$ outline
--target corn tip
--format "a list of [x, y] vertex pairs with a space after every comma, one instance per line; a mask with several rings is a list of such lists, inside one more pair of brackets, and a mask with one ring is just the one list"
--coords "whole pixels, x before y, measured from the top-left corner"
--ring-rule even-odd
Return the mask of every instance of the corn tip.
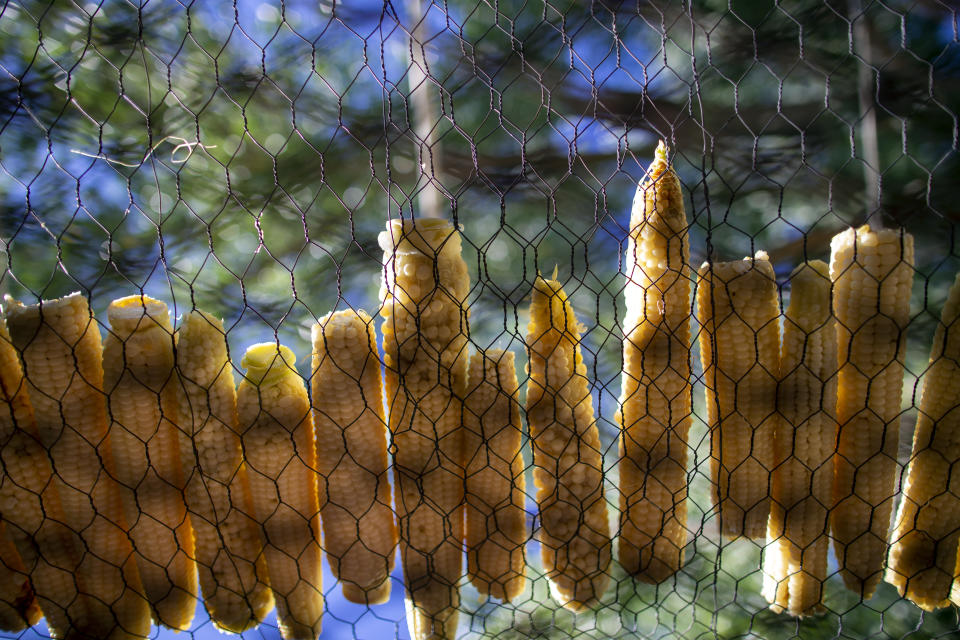
[[661, 161], [667, 163], [668, 161], [669, 147], [664, 139], [661, 138], [659, 141], [655, 151], [655, 160]]
[[141, 294], [123, 297], [112, 301], [108, 307], [107, 314], [108, 320], [112, 323], [118, 320], [135, 320], [145, 316], [154, 317], [161, 317], [168, 312], [167, 305], [161, 301]]
[[290, 372], [296, 371], [296, 357], [292, 349], [284, 345], [278, 345], [274, 342], [265, 342], [253, 345], [248, 348], [241, 360], [240, 366], [246, 371], [245, 376], [255, 383], [269, 383]]

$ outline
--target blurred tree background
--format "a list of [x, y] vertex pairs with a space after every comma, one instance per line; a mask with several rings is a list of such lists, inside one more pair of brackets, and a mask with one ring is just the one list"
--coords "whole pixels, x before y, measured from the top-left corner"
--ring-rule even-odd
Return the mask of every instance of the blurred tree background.
[[[903, 456], [909, 455], [918, 377], [926, 367], [930, 338], [958, 262], [960, 45], [956, 8], [938, 0], [626, 2], [561, 0], [277, 1], [191, 2], [179, 0], [25, 1], [0, 3], [0, 291], [31, 302], [81, 289], [101, 316], [111, 299], [141, 291], [168, 302], [176, 316], [196, 306], [225, 317], [234, 354], [254, 342], [277, 339], [294, 348], [306, 368], [311, 323], [335, 307], [377, 308], [381, 261], [377, 238], [387, 218], [419, 211], [429, 189], [440, 189], [440, 213], [461, 224], [472, 278], [471, 333], [474, 344], [515, 349], [521, 367], [529, 292], [536, 272], [557, 269], [587, 330], [583, 340], [608, 455], [610, 505], [615, 505], [616, 428], [612, 420], [619, 390], [624, 252], [632, 197], [659, 137], [669, 142], [685, 191], [694, 268], [709, 256], [725, 261], [766, 249], [789, 297], [788, 273], [800, 259], [829, 257], [829, 238], [849, 224], [902, 226], [916, 237], [917, 270], [905, 397]], [[576, 617], [554, 606], [540, 578], [517, 605], [482, 603], [465, 588], [464, 637], [518, 637], [939, 637], [959, 632], [955, 609], [925, 615], [885, 585], [871, 602], [861, 603], [834, 578], [827, 587], [828, 615], [798, 623], [768, 612], [759, 593], [760, 546], [750, 542], [721, 543], [708, 496], [708, 457], [701, 385], [696, 386], [689, 565], [673, 580], [654, 588], [615, 573], [616, 589], [593, 615]], [[372, 608], [348, 606], [328, 573], [327, 637], [406, 637], [399, 581], [390, 604]], [[426, 79], [410, 71], [423, 44]], [[215, 634], [200, 612], [194, 636]], [[540, 555], [531, 544], [529, 557], [535, 577]], [[279, 637], [267, 626], [249, 637]]]

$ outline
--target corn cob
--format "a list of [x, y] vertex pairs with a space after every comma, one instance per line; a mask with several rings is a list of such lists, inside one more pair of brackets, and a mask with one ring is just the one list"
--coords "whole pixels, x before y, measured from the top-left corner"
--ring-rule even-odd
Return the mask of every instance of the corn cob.
[[837, 418], [839, 424], [838, 453], [836, 457], [835, 508], [831, 515], [832, 529], [842, 575], [846, 586], [866, 599], [872, 595], [882, 575], [898, 472], [897, 456], [904, 355], [913, 269], [913, 238], [908, 234], [894, 230], [872, 231], [866, 224], [858, 229], [849, 229], [833, 238], [830, 273], [834, 286], [833, 309], [837, 319], [839, 368]]
[[765, 595], [776, 611], [787, 611], [796, 617], [822, 612], [822, 586], [827, 577], [829, 526], [828, 516], [833, 497], [833, 476], [837, 429], [834, 413], [837, 395], [837, 362], [836, 323], [831, 313], [831, 287], [828, 264], [816, 260], [799, 265], [790, 276], [791, 290], [790, 304], [786, 310], [781, 355], [781, 380], [778, 392], [781, 422], [776, 438], [777, 458], [784, 461], [773, 470], [771, 511], [767, 529], [768, 546], [764, 559]]
[[13, 543], [8, 536], [8, 530], [5, 522], [0, 521], [0, 631], [19, 632], [38, 623], [43, 616], [41, 611], [25, 565]]
[[[66, 610], [66, 622], [60, 623], [51, 609], [48, 615], [54, 632], [65, 638], [77, 636], [115, 640], [146, 637], [150, 631], [150, 610], [143, 593], [123, 515], [120, 488], [108, 473], [113, 464], [103, 383], [101, 335], [85, 298], [78, 293], [29, 307], [7, 297], [7, 320], [13, 345], [21, 353], [27, 390], [34, 410], [39, 442], [47, 451], [53, 467], [53, 480], [43, 493], [43, 508], [51, 507], [43, 534], [37, 541], [40, 556], [75, 575], [76, 597], [60, 603]], [[79, 540], [60, 552], [54, 545], [74, 538], [63, 534], [68, 527]], [[78, 553], [61, 565], [60, 555]]]
[[247, 371], [238, 389], [238, 412], [255, 516], [262, 528], [267, 571], [276, 604], [281, 635], [286, 639], [313, 640], [320, 635], [323, 609], [321, 557], [314, 429], [307, 392], [303, 380], [295, 369], [295, 355], [289, 348], [273, 343], [263, 343], [249, 347], [240, 364]]
[[727, 263], [704, 263], [699, 270], [700, 283], [697, 290], [697, 313], [701, 324], [700, 347], [704, 370], [711, 443], [711, 471], [715, 489], [714, 500], [720, 512], [721, 533], [732, 538], [739, 536], [756, 539], [764, 536], [770, 507], [770, 475], [777, 462], [774, 450], [774, 436], [777, 429], [776, 393], [779, 370], [779, 308], [774, 270], [763, 251], [754, 257]]
[[197, 568], [205, 606], [214, 624], [225, 631], [239, 633], [261, 622], [273, 607], [273, 596], [267, 584], [259, 524], [253, 519], [247, 467], [243, 457], [237, 417], [237, 395], [222, 321], [198, 309], [185, 316], [177, 333], [176, 363], [182, 384], [180, 415], [197, 451], [198, 471], [190, 478], [185, 496], [195, 535]]
[[[55, 490], [50, 484], [53, 475], [47, 452], [40, 443], [35, 417], [28, 395], [21, 365], [8, 333], [5, 320], [0, 317], [0, 452], [4, 472], [0, 476], [0, 510], [5, 520], [0, 525], [5, 531], [0, 538], [0, 570], [8, 575], [0, 576], [0, 588], [5, 590], [0, 599], [5, 604], [0, 609], [0, 629], [15, 631], [37, 623], [41, 605], [46, 613], [52, 637], [62, 637], [69, 626], [65, 605], [78, 596], [71, 571], [80, 557], [82, 545], [62, 524], [63, 516]], [[17, 573], [12, 568], [21, 566], [24, 571]]]
[[897, 587], [900, 593], [925, 610], [948, 606], [960, 542], [960, 479], [956, 472], [960, 458], [960, 413], [957, 409], [960, 390], [960, 275], [950, 290], [934, 339], [921, 397], [912, 451], [890, 548], [886, 580]]
[[311, 384], [317, 447], [317, 465], [321, 485], [326, 485], [322, 514], [324, 546], [333, 573], [341, 582], [345, 598], [359, 604], [380, 604], [389, 599], [391, 584], [389, 579], [398, 538], [395, 515], [390, 505], [390, 487], [388, 477], [387, 431], [383, 405], [382, 379], [373, 320], [366, 312], [349, 310], [323, 316], [312, 328], [313, 358]]
[[666, 145], [661, 141], [645, 181], [639, 186], [635, 197], [626, 259], [628, 271], [625, 289], [626, 314], [620, 418], [620, 534], [619, 561], [629, 573], [646, 582], [660, 583], [682, 567], [687, 538], [686, 517], [688, 434], [692, 416], [690, 376], [690, 294], [688, 226], [678, 177], [669, 166]]
[[140, 294], [112, 301], [107, 312], [111, 328], [104, 342], [103, 361], [105, 386], [112, 420], [110, 438], [115, 464], [115, 476], [123, 487], [123, 506], [143, 587], [158, 623], [176, 630], [188, 630], [196, 607], [197, 587], [193, 532], [184, 501], [184, 469], [193, 469], [193, 460], [181, 463], [182, 450], [177, 401], [178, 382], [174, 366], [174, 339], [167, 306], [162, 302]]
[[522, 435], [518, 394], [518, 385], [513, 352], [493, 349], [472, 354], [469, 365], [468, 386], [464, 409], [466, 468], [466, 545], [470, 580], [481, 594], [508, 601], [518, 596], [524, 589], [526, 527], [524, 465], [521, 450]]
[[533, 448], [534, 477], [541, 523], [537, 536], [542, 546], [542, 559], [555, 600], [567, 608], [578, 612], [597, 602], [609, 582], [607, 570], [611, 557], [611, 543], [607, 510], [603, 489], [602, 453], [589, 385], [580, 349], [580, 330], [572, 306], [558, 281], [537, 276], [533, 290], [527, 336], [530, 375], [527, 384], [526, 410]]
[[462, 399], [466, 390], [467, 364], [467, 310], [464, 303], [470, 286], [458, 231], [448, 222], [436, 219], [390, 220], [378, 240], [384, 252], [384, 280], [380, 291], [385, 368], [385, 389], [395, 456], [395, 505], [399, 519], [400, 545], [406, 592], [407, 623], [413, 639], [454, 638], [457, 626], [459, 599], [458, 583], [462, 575], [464, 526], [464, 470], [462, 432]]

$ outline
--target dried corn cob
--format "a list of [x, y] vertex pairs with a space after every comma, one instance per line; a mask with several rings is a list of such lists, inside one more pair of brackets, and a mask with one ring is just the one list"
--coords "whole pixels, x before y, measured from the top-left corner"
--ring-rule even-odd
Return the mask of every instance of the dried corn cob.
[[554, 597], [566, 608], [579, 612], [598, 601], [609, 581], [607, 570], [611, 557], [611, 543], [607, 510], [603, 489], [602, 453], [589, 385], [580, 349], [580, 329], [572, 307], [559, 282], [537, 276], [533, 290], [527, 336], [530, 374], [527, 385], [526, 409], [533, 448], [534, 477], [541, 523], [537, 536], [542, 546], [542, 558]]
[[248, 348], [240, 364], [247, 371], [237, 391], [239, 420], [247, 462], [254, 514], [262, 528], [267, 571], [276, 604], [278, 620], [282, 636], [287, 639], [312, 640], [320, 635], [323, 609], [319, 511], [317, 488], [314, 429], [307, 392], [303, 380], [295, 369], [295, 355], [289, 348], [273, 343], [262, 343]]
[[468, 386], [464, 409], [466, 468], [466, 545], [470, 580], [481, 594], [508, 601], [518, 596], [524, 589], [526, 528], [524, 464], [521, 452], [522, 435], [518, 394], [518, 385], [513, 352], [493, 349], [472, 354], [469, 365]]
[[960, 408], [957, 403], [960, 395], [960, 282], [959, 275], [951, 288], [933, 339], [929, 367], [925, 375], [912, 451], [890, 548], [886, 580], [897, 587], [900, 593], [925, 610], [948, 606], [960, 542], [960, 477], [956, 472], [960, 458]]
[[[112, 301], [106, 314], [112, 328], [103, 345], [104, 389], [109, 395], [109, 407], [112, 420], [109, 435], [114, 456], [115, 476], [123, 487], [123, 505], [143, 587], [158, 623], [176, 630], [188, 630], [196, 607], [197, 585], [193, 534], [184, 499], [185, 481], [177, 401], [178, 380], [174, 368], [174, 339], [167, 306], [162, 302], [139, 294]], [[193, 461], [188, 459], [186, 468], [193, 470]]]
[[837, 362], [836, 323], [831, 313], [831, 285], [828, 265], [816, 259], [798, 266], [790, 276], [791, 290], [790, 304], [786, 310], [781, 355], [781, 380], [778, 392], [781, 420], [776, 439], [778, 458], [784, 461], [773, 471], [771, 511], [767, 531], [768, 546], [764, 562], [765, 594], [775, 610], [786, 611], [797, 617], [822, 612], [822, 586], [827, 577], [829, 527], [828, 514], [833, 498], [834, 456], [836, 447], [837, 425], [834, 413], [837, 395]]
[[185, 496], [195, 534], [197, 568], [205, 606], [217, 628], [236, 633], [251, 628], [263, 620], [273, 607], [273, 595], [266, 582], [266, 571], [262, 554], [263, 543], [258, 523], [253, 519], [247, 467], [243, 459], [237, 414], [237, 395], [222, 321], [197, 309], [185, 316], [177, 333], [176, 363], [183, 387], [180, 410], [183, 427], [190, 433], [197, 452], [198, 470], [190, 479]]
[[451, 223], [438, 219], [391, 220], [378, 240], [384, 252], [384, 281], [380, 291], [385, 368], [385, 386], [395, 457], [395, 506], [399, 516], [401, 559], [406, 587], [407, 620], [413, 640], [455, 637], [458, 617], [459, 595], [458, 583], [462, 575], [464, 524], [464, 466], [462, 444], [462, 401], [466, 388], [467, 364], [467, 310], [464, 303], [470, 286], [466, 264], [461, 255], [461, 239]]
[[388, 473], [387, 432], [383, 404], [382, 379], [373, 320], [366, 312], [349, 310], [325, 315], [312, 329], [313, 356], [311, 385], [317, 448], [317, 467], [327, 498], [321, 507], [324, 545], [333, 573], [341, 581], [343, 593], [349, 601], [361, 604], [380, 604], [389, 598], [391, 584], [389, 578], [398, 537], [395, 515], [392, 509]]
[[[26, 567], [17, 550], [8, 535], [8, 529], [5, 522], [0, 521], [0, 631], [19, 632], [38, 623], [43, 616], [37, 601]], [[3, 480], [9, 483], [9, 478]]]
[[838, 453], [836, 457], [835, 506], [831, 516], [833, 535], [845, 585], [866, 599], [872, 595], [882, 575], [898, 471], [897, 456], [904, 355], [913, 269], [913, 239], [909, 234], [889, 229], [873, 231], [865, 225], [855, 230], [851, 228], [833, 238], [830, 273], [834, 286], [833, 309], [837, 319], [839, 366], [837, 418], [839, 424]]
[[700, 347], [705, 376], [707, 409], [711, 438], [711, 472], [716, 491], [714, 498], [720, 510], [721, 534], [731, 537], [761, 538], [765, 535], [770, 499], [770, 475], [775, 466], [774, 435], [777, 429], [776, 393], [779, 370], [779, 306], [774, 271], [764, 251], [754, 257], [727, 263], [704, 263], [699, 270], [700, 283], [697, 290], [697, 314], [701, 324]]
[[622, 429], [620, 440], [620, 534], [619, 561], [629, 573], [646, 582], [659, 583], [674, 573], [683, 565], [683, 551], [687, 541], [686, 517], [688, 434], [691, 421], [690, 351], [691, 281], [688, 273], [689, 251], [686, 216], [678, 177], [669, 166], [666, 145], [661, 141], [645, 181], [639, 186], [634, 201], [626, 260], [628, 270], [625, 291], [626, 311], [620, 420]]
[[[72, 572], [81, 555], [82, 542], [60, 523], [64, 517], [51, 480], [53, 473], [47, 453], [39, 441], [34, 413], [27, 392], [21, 364], [9, 337], [5, 320], [0, 317], [0, 451], [4, 473], [0, 475], [0, 510], [5, 520], [0, 525], [5, 531], [2, 544], [10, 550], [0, 553], [0, 568], [8, 574], [0, 577], [0, 587], [8, 591], [0, 599], [5, 605], [0, 616], [0, 629], [16, 631], [38, 622], [41, 605], [47, 617], [52, 637], [64, 637], [69, 627], [66, 605], [78, 597]], [[23, 568], [22, 576], [9, 570], [21, 563]], [[32, 584], [24, 582], [28, 573]], [[37, 605], [33, 606], [34, 591]]]
[[[102, 347], [99, 329], [84, 297], [78, 294], [28, 307], [8, 297], [7, 320], [12, 341], [22, 357], [26, 386], [34, 411], [39, 441], [48, 450], [54, 473], [50, 487], [56, 490], [42, 495], [46, 508], [49, 496], [57, 496], [64, 524], [81, 538], [80, 555], [62, 566], [75, 572], [78, 596], [64, 603], [68, 619], [62, 637], [82, 636], [115, 640], [146, 637], [150, 631], [150, 609], [145, 599], [122, 512], [120, 488], [107, 472], [113, 463], [108, 433], [107, 409], [103, 389]], [[40, 555], [63, 539], [52, 526], [50, 536], [38, 540]], [[48, 517], [57, 517], [55, 509]]]

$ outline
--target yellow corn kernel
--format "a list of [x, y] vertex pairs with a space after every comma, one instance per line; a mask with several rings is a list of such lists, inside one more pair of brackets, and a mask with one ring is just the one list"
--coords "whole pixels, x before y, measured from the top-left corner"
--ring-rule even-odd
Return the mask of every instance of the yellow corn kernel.
[[634, 199], [626, 259], [627, 278], [624, 290], [626, 309], [620, 420], [620, 532], [619, 561], [630, 574], [645, 582], [660, 583], [682, 567], [688, 535], [686, 520], [688, 434], [692, 418], [690, 370], [691, 279], [688, 270], [689, 254], [688, 228], [679, 179], [668, 163], [666, 145], [661, 141], [644, 183], [640, 184]]
[[526, 528], [524, 464], [521, 453], [522, 433], [514, 352], [496, 349], [474, 353], [470, 358], [467, 395], [465, 399], [464, 418], [466, 464], [466, 543], [469, 579], [481, 594], [509, 602], [524, 590]]
[[834, 287], [833, 310], [837, 320], [839, 370], [837, 416], [839, 431], [835, 483], [835, 506], [831, 516], [832, 530], [842, 575], [846, 586], [866, 599], [872, 595], [882, 576], [898, 471], [897, 455], [904, 356], [913, 270], [913, 237], [899, 230], [888, 229], [873, 231], [865, 225], [855, 230], [851, 228], [832, 239], [830, 273]]
[[383, 406], [382, 379], [373, 320], [365, 311], [346, 310], [328, 314], [312, 327], [313, 356], [311, 386], [317, 449], [317, 465], [321, 485], [326, 485], [322, 514], [324, 547], [334, 575], [341, 581], [343, 593], [349, 601], [361, 604], [385, 603], [390, 594], [390, 573], [398, 540], [397, 523], [392, 509], [388, 475], [387, 430]]
[[[181, 458], [183, 449], [176, 396], [179, 384], [174, 367], [174, 339], [167, 306], [162, 302], [140, 294], [112, 301], [106, 313], [111, 326], [103, 345], [104, 379], [112, 422], [109, 435], [114, 458], [115, 476], [123, 488], [123, 505], [142, 583], [157, 622], [172, 629], [188, 630], [193, 617], [197, 598], [197, 583], [193, 533], [184, 498], [185, 478]], [[192, 472], [195, 463], [190, 459], [186, 468]]]
[[705, 263], [700, 267], [697, 294], [697, 314], [701, 324], [700, 349], [703, 363], [711, 444], [711, 473], [715, 488], [714, 499], [720, 511], [721, 534], [733, 538], [739, 536], [755, 539], [764, 537], [770, 508], [770, 475], [777, 463], [773, 440], [777, 429], [776, 389], [779, 372], [779, 308], [774, 269], [762, 250], [754, 258], [722, 263]]
[[407, 623], [413, 640], [455, 637], [458, 617], [459, 595], [458, 583], [462, 575], [464, 526], [464, 470], [462, 432], [462, 399], [466, 390], [467, 364], [467, 312], [465, 302], [469, 288], [468, 270], [461, 254], [461, 237], [450, 222], [423, 218], [415, 220], [390, 220], [378, 240], [384, 252], [384, 280], [380, 291], [385, 372], [385, 390], [394, 448], [395, 504], [399, 519], [400, 545], [406, 592]]
[[572, 307], [559, 282], [538, 276], [533, 289], [526, 343], [529, 350], [529, 376], [527, 384], [526, 410], [533, 448], [534, 478], [541, 524], [536, 535], [541, 544], [542, 559], [554, 598], [566, 608], [578, 611], [595, 604], [603, 594], [610, 577], [607, 570], [611, 557], [611, 542], [607, 509], [603, 488], [602, 449], [580, 345], [580, 329]]
[[194, 532], [199, 581], [205, 606], [214, 624], [225, 631], [239, 633], [260, 623], [274, 606], [272, 593], [268, 586], [262, 552], [263, 544], [258, 523], [253, 519], [247, 466], [244, 461], [238, 424], [236, 389], [222, 321], [207, 313], [196, 310], [185, 316], [176, 335], [176, 361], [183, 388], [180, 398], [180, 416], [197, 452], [198, 469], [190, 477], [185, 496]]
[[[63, 566], [75, 568], [77, 597], [66, 605], [68, 621], [62, 637], [72, 637], [76, 632], [89, 637], [117, 640], [148, 637], [150, 630], [150, 610], [143, 593], [122, 509], [120, 488], [110, 474], [113, 463], [108, 433], [107, 409], [103, 385], [101, 333], [85, 298], [77, 292], [67, 297], [28, 306], [7, 297], [7, 322], [13, 344], [21, 356], [27, 388], [34, 411], [39, 441], [48, 450], [54, 473], [51, 492], [43, 494], [44, 506], [56, 496], [64, 525], [80, 538], [79, 556]], [[63, 539], [52, 526], [50, 537], [39, 541], [41, 556], [45, 549]], [[57, 518], [55, 509], [48, 516]]]
[[949, 605], [960, 540], [957, 524], [960, 519], [960, 479], [956, 471], [960, 457], [960, 444], [957, 440], [960, 418], [957, 400], [960, 394], [960, 275], [951, 288], [933, 339], [929, 368], [925, 374], [911, 456], [905, 477], [903, 493], [891, 542], [886, 580], [897, 587], [901, 594], [927, 611]]
[[255, 517], [262, 527], [267, 573], [276, 604], [279, 625], [283, 639], [314, 640], [320, 635], [323, 609], [319, 511], [314, 430], [308, 395], [303, 380], [295, 369], [296, 356], [289, 348], [275, 343], [262, 343], [248, 348], [240, 364], [247, 371], [238, 388], [238, 413]]
[[829, 511], [832, 504], [837, 425], [834, 413], [837, 395], [837, 360], [836, 323], [831, 313], [831, 284], [828, 264], [815, 260], [800, 265], [790, 274], [791, 296], [785, 315], [780, 367], [781, 379], [778, 394], [781, 422], [776, 438], [777, 457], [784, 461], [773, 470], [771, 511], [767, 529], [768, 546], [764, 561], [765, 594], [775, 610], [786, 611], [797, 617], [822, 612], [822, 589], [827, 576], [827, 560], [829, 544]]

